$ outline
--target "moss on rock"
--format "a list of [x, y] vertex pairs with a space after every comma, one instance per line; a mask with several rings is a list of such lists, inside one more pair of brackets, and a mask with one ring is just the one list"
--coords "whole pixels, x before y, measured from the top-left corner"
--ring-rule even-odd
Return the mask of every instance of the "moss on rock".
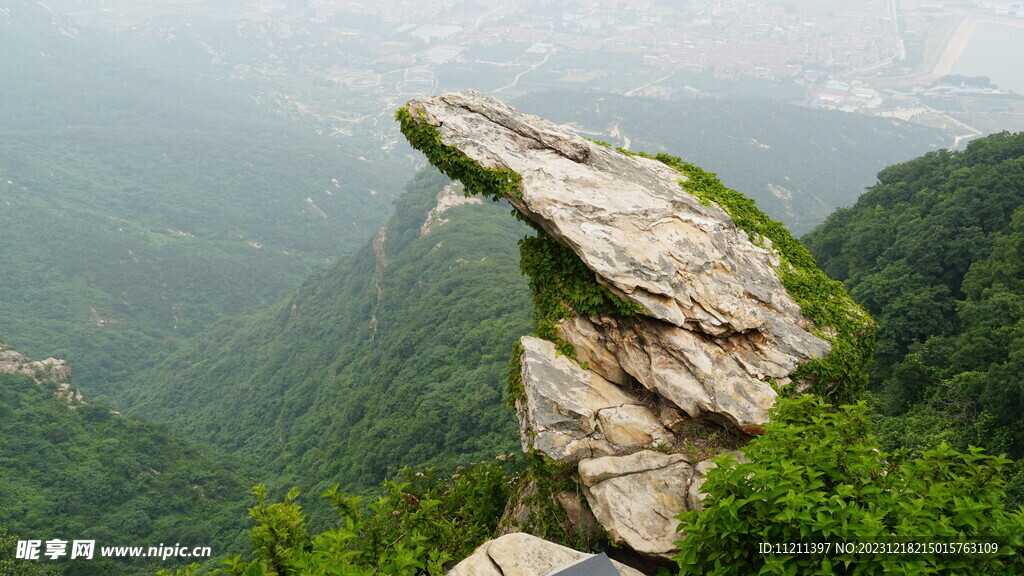
[[[875, 323], [868, 313], [852, 300], [841, 283], [830, 279], [817, 265], [807, 249], [795, 239], [781, 223], [771, 219], [757, 208], [755, 202], [741, 193], [724, 186], [717, 176], [679, 158], [663, 154], [648, 156], [677, 170], [688, 179], [680, 181], [682, 188], [696, 197], [704, 205], [716, 205], [727, 213], [736, 225], [746, 232], [755, 244], [773, 249], [781, 256], [776, 272], [790, 296], [800, 307], [802, 313], [814, 323], [813, 333], [831, 343], [832, 349], [828, 356], [801, 364], [790, 376], [794, 382], [810, 380], [813, 384], [808, 391], [837, 403], [851, 402], [860, 396], [868, 382], [868, 370], [875, 344]], [[791, 392], [795, 387], [791, 386], [781, 392]]]

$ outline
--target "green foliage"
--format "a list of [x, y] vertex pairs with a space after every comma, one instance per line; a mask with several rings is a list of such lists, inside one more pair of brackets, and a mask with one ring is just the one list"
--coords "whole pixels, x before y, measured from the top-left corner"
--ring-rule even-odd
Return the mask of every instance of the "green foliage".
[[[962, 453], [943, 445], [912, 459], [880, 452], [863, 404], [832, 408], [819, 398], [807, 396], [780, 400], [772, 412], [767, 434], [758, 437], [743, 449], [743, 462], [738, 462], [730, 455], [717, 459], [719, 467], [709, 471], [702, 489], [708, 494], [703, 512], [686, 512], [680, 516], [682, 537], [676, 559], [683, 574], [721, 575], [730, 574], [1010, 574], [1024, 571], [1024, 511], [1007, 512], [1003, 508], [1005, 458], [985, 455], [979, 448]], [[965, 552], [896, 554], [836, 551], [818, 554], [760, 553], [760, 543], [775, 544], [845, 543], [890, 545], [940, 543], [993, 543], [999, 546], [996, 553], [969, 553]]]
[[[184, 443], [156, 426], [111, 413], [108, 407], [89, 402], [72, 409], [28, 376], [0, 374], [0, 488], [0, 524], [25, 539], [94, 539], [97, 546], [154, 546], [161, 542], [195, 546], [209, 546], [218, 554], [240, 544], [238, 537], [243, 527], [242, 513], [243, 467], [231, 457]], [[151, 559], [96, 558], [87, 562], [66, 560], [27, 562], [67, 574], [115, 576], [153, 571], [162, 564]]]
[[513, 346], [512, 354], [509, 360], [507, 377], [506, 398], [506, 406], [512, 411], [516, 411], [516, 402], [520, 400], [525, 401], [525, 389], [522, 379], [522, 364], [521, 359], [524, 349], [519, 339]]
[[450, 178], [461, 181], [465, 187], [467, 195], [476, 194], [491, 198], [496, 201], [506, 198], [521, 198], [521, 176], [510, 169], [486, 169], [479, 166], [476, 162], [454, 147], [445, 145], [441, 140], [438, 130], [421, 119], [414, 117], [407, 106], [396, 110], [395, 117], [399, 122], [401, 131], [412, 146], [425, 154], [429, 162]]
[[680, 183], [684, 189], [693, 194], [705, 205], [715, 204], [725, 211], [739, 228], [745, 231], [755, 244], [768, 245], [779, 254], [780, 262], [776, 271], [788, 293], [799, 305], [802, 313], [814, 323], [813, 333], [832, 343], [832, 351], [828, 356], [805, 363], [798, 367], [791, 376], [794, 380], [809, 379], [814, 383], [810, 391], [839, 403], [859, 398], [868, 381], [868, 368], [875, 342], [875, 324], [866, 312], [851, 299], [841, 283], [831, 280], [819, 268], [807, 249], [796, 240], [782, 224], [767, 217], [752, 200], [740, 193], [725, 187], [716, 176], [676, 157], [660, 154], [654, 158], [676, 169], [688, 178]]
[[[310, 548], [312, 543], [306, 532], [305, 518], [301, 511], [301, 507], [296, 503], [299, 493], [295, 487], [288, 491], [282, 502], [266, 504], [266, 487], [259, 485], [252, 490], [257, 499], [257, 503], [250, 511], [250, 516], [258, 524], [249, 531], [252, 545], [257, 555], [265, 561], [263, 566], [267, 573], [280, 575], [301, 573], [305, 563], [300, 554]], [[239, 570], [236, 574], [244, 574], [247, 570]], [[230, 560], [228, 562], [234, 564], [233, 568], [239, 566]]]
[[1024, 134], [1001, 133], [973, 141], [963, 152], [938, 151], [879, 172], [879, 182], [853, 208], [841, 210], [805, 239], [827, 272], [844, 281], [852, 296], [879, 319], [879, 343], [873, 371], [875, 398], [885, 416], [880, 418], [880, 434], [885, 447], [921, 451], [945, 441], [962, 450], [973, 444], [1016, 457], [1024, 456], [1024, 433], [1019, 421], [1024, 405], [1021, 375], [1024, 371], [1020, 351], [1024, 326], [1024, 201]]
[[533, 296], [534, 318], [537, 336], [554, 342], [559, 353], [575, 359], [575, 351], [569, 342], [557, 336], [558, 323], [576, 313], [587, 315], [607, 314], [627, 316], [635, 316], [645, 313], [643, 306], [624, 300], [596, 281], [594, 272], [585, 265], [577, 254], [539, 229], [537, 235], [519, 240], [521, 271], [530, 278], [530, 288]]
[[933, 334], [956, 332], [957, 326], [952, 314], [957, 299], [963, 298], [962, 281], [972, 263], [988, 255], [998, 234], [1008, 227], [1011, 215], [1024, 201], [1024, 157], [1018, 154], [1024, 135], [1003, 133], [972, 141], [963, 152], [938, 151], [885, 169], [878, 174], [879, 183], [862, 196], [854, 207], [839, 210], [804, 240], [827, 274], [845, 283], [851, 294], [880, 322], [875, 382], [882, 382], [914, 341], [923, 342]]
[[281, 502], [267, 504], [265, 487], [255, 487], [257, 503], [249, 512], [258, 524], [249, 531], [256, 558], [247, 561], [236, 555], [227, 561], [226, 573], [235, 576], [273, 575], [278, 576], [351, 576], [445, 574], [445, 562], [466, 556], [492, 534], [509, 494], [509, 487], [518, 479], [517, 464], [503, 456], [498, 459], [461, 468], [452, 476], [442, 475], [431, 469], [419, 473], [403, 468], [398, 480], [385, 482], [378, 497], [371, 504], [362, 504], [362, 497], [346, 495], [336, 485], [321, 495], [335, 507], [341, 524], [315, 535], [309, 534], [304, 513], [297, 502], [299, 492], [293, 487]]

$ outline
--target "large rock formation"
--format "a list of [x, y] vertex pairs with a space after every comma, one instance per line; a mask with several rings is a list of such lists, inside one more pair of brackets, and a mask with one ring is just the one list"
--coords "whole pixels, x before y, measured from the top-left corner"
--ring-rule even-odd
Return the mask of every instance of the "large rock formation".
[[[669, 398], [693, 416], [712, 412], [740, 426], [763, 423], [777, 393], [769, 381], [785, 379], [800, 363], [829, 354], [829, 343], [809, 332], [810, 324], [783, 286], [774, 268], [780, 261], [770, 248], [758, 246], [720, 208], [704, 205], [680, 188], [681, 173], [653, 159], [631, 156], [593, 143], [538, 117], [520, 113], [505, 104], [475, 91], [411, 100], [407, 110], [412, 119], [435, 128], [443, 145], [456, 149], [484, 169], [512, 171], [522, 179], [517, 191], [504, 196], [525, 216], [575, 252], [594, 273], [596, 281], [649, 311], [649, 316], [622, 322], [598, 320], [597, 327], [608, 335], [609, 351], [621, 367], [646, 387]], [[635, 341], [623, 336], [627, 333], [643, 338]]]
[[[516, 403], [524, 449], [576, 468], [571, 474], [606, 533], [617, 543], [651, 558], [672, 557], [679, 511], [700, 507], [702, 476], [713, 465], [697, 446], [714, 445], [692, 434], [716, 425], [735, 445], [760, 432], [782, 387], [791, 384], [799, 390], [814, 383], [813, 373], [798, 383], [790, 380], [801, 365], [830, 355], [835, 325], [815, 325], [783, 284], [781, 273], [811, 260], [778, 250], [772, 240], [792, 249], [790, 235], [767, 237], [739, 228], [725, 210], [684, 190], [680, 166], [610, 149], [475, 91], [412, 100], [398, 115], [404, 134], [444, 172], [463, 181], [469, 192], [504, 198], [543, 235], [570, 249], [592, 277], [582, 279], [608, 294], [600, 299], [624, 303], [613, 310], [576, 309], [563, 297], [552, 307], [552, 281], [534, 282], [535, 300], [557, 310], [552, 342], [533, 337], [521, 338], [521, 391]], [[827, 301], [839, 317], [855, 320], [863, 316], [844, 293]], [[714, 446], [718, 452], [731, 447], [726, 443]], [[535, 481], [525, 491], [539, 489]]]

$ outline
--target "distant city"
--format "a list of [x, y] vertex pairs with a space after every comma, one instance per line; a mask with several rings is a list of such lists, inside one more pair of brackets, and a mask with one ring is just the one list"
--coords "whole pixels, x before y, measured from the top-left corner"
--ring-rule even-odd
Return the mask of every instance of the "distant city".
[[[997, 80], [956, 70], [979, 26], [996, 26], [1017, 32], [1024, 28], [1022, 2], [979, 0], [677, 0], [528, 0], [512, 3], [495, 0], [388, 0], [355, 2], [347, 0], [261, 0], [227, 15], [223, 4], [196, 0], [167, 0], [160, 9], [237, 20], [237, 32], [263, 54], [241, 58], [216, 39], [165, 20], [133, 21], [133, 15], [152, 14], [152, 7], [132, 0], [101, 0], [106, 14], [89, 16], [170, 41], [189, 36], [209, 54], [211, 64], [231, 67], [236, 78], [266, 82], [264, 97], [295, 113], [323, 120], [338, 134], [350, 134], [355, 125], [371, 127], [410, 97], [472, 87], [507, 97], [544, 89], [592, 90], [661, 99], [677, 99], [719, 96], [763, 96], [809, 106], [906, 120], [948, 130], [954, 143], [999, 129], [1023, 129], [1024, 99]], [[288, 76], [289, 84], [274, 86], [274, 79]], [[297, 72], [308, 84], [293, 82]], [[1008, 55], [1003, 66], [1016, 67]], [[1020, 53], [1008, 46], [1003, 55]]]

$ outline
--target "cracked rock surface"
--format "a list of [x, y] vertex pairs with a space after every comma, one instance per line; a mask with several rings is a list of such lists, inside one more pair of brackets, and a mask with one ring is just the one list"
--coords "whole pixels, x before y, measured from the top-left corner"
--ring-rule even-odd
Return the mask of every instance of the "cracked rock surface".
[[579, 474], [585, 487], [584, 492], [595, 516], [615, 542], [626, 545], [639, 553], [671, 559], [675, 554], [675, 541], [679, 539], [676, 531], [679, 521], [673, 516], [689, 508], [688, 496], [695, 469], [683, 454], [664, 454], [652, 451], [642, 451], [625, 456], [612, 456], [580, 461]]
[[663, 426], [649, 408], [643, 406], [640, 400], [593, 372], [585, 370], [567, 358], [556, 354], [554, 343], [525, 335], [521, 340], [524, 351], [521, 357], [522, 377], [526, 394], [525, 406], [520, 402], [519, 413], [524, 449], [534, 448], [556, 461], [577, 461], [583, 458], [616, 454], [674, 443], [672, 433]]
[[12, 349], [0, 344], [0, 372], [12, 374], [22, 374], [30, 376], [41, 386], [46, 382], [56, 383], [55, 397], [63, 399], [71, 408], [84, 403], [82, 393], [71, 384], [71, 368], [64, 359], [48, 358], [42, 361], [33, 361]]

